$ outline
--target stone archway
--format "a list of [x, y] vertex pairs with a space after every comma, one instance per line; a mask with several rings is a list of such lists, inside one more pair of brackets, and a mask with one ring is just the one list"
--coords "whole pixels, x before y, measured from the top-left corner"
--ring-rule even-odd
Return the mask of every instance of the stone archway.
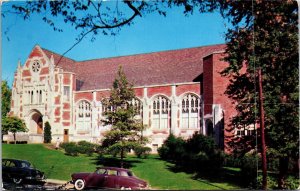
[[29, 130], [30, 128], [30, 133], [36, 134], [40, 135], [43, 134], [43, 118], [42, 114], [38, 111], [33, 111], [30, 118], [30, 125]]

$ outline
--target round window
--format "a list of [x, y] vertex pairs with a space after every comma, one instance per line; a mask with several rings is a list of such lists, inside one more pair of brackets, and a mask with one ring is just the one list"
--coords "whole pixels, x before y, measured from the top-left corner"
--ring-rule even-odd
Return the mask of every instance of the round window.
[[35, 72], [39, 72], [40, 71], [40, 67], [41, 67], [39, 62], [36, 60], [32, 63], [32, 71]]

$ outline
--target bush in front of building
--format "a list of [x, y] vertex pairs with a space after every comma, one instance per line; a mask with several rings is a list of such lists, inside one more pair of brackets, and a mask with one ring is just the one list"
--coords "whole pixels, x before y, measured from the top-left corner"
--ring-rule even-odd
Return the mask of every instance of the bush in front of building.
[[95, 144], [85, 141], [80, 141], [77, 143], [73, 142], [65, 143], [61, 143], [60, 146], [62, 148], [65, 150], [66, 155], [74, 156], [78, 156], [78, 154], [85, 154], [89, 156], [91, 156], [93, 153], [98, 151], [99, 146]]
[[171, 134], [164, 142], [162, 146], [158, 150], [159, 155], [162, 159], [167, 160], [173, 162], [177, 165], [181, 166], [185, 168], [191, 168], [199, 172], [207, 169], [216, 171], [220, 169], [223, 165], [224, 161], [224, 154], [221, 150], [217, 148], [212, 138], [202, 135], [196, 132], [192, 137], [187, 140], [184, 140]]
[[137, 157], [140, 158], [147, 158], [149, 155], [151, 151], [151, 148], [150, 147], [138, 146], [134, 148], [134, 152]]
[[44, 143], [51, 143], [52, 137], [51, 130], [51, 126], [48, 121], [45, 123], [44, 132]]
[[78, 156], [78, 147], [76, 143], [74, 142], [69, 142], [67, 143], [61, 143], [60, 146], [62, 148], [65, 150], [65, 154], [71, 156]]
[[184, 155], [185, 155], [185, 142], [182, 138], [178, 137], [176, 137], [172, 134], [170, 134], [166, 140], [164, 142], [162, 146], [158, 149], [158, 153], [159, 155], [162, 159], [175, 162], [178, 161], [178, 162], [182, 160]]
[[91, 156], [96, 150], [96, 145], [92, 143], [85, 141], [80, 141], [77, 143], [77, 147], [79, 148], [77, 148], [79, 153], [82, 154], [88, 154], [86, 155]]

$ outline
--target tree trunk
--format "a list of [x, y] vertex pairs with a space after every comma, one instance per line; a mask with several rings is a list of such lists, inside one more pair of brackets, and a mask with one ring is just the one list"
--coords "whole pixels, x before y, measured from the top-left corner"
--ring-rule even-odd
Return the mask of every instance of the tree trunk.
[[14, 144], [16, 144], [16, 133], [13, 133], [14, 140]]
[[262, 183], [262, 189], [265, 190], [267, 189], [267, 170], [266, 153], [265, 139], [264, 130], [264, 113], [263, 100], [263, 96], [262, 79], [261, 68], [258, 69], [259, 88], [259, 103], [260, 117], [260, 121], [261, 139], [261, 147], [262, 165], [263, 178]]
[[279, 159], [279, 168], [278, 183], [278, 189], [284, 189], [285, 187], [285, 181], [286, 175], [288, 171], [289, 157], [283, 157]]
[[124, 155], [123, 157], [124, 153], [123, 155], [124, 152], [122, 148], [121, 150], [121, 168], [123, 168], [123, 161]]

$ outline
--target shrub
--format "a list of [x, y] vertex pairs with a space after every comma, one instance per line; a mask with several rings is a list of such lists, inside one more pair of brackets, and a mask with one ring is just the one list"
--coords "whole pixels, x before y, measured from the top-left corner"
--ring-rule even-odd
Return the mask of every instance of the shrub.
[[251, 188], [258, 188], [257, 175], [257, 163], [259, 159], [259, 157], [255, 155], [245, 155], [241, 160], [241, 178], [243, 186], [245, 186]]
[[176, 161], [180, 161], [183, 157], [185, 153], [185, 142], [182, 138], [178, 137], [180, 138], [175, 137], [173, 134], [170, 134], [168, 138], [164, 141], [163, 145], [158, 150], [159, 155], [162, 159]]
[[139, 158], [147, 158], [151, 151], [151, 148], [147, 147], [139, 146], [134, 148], [135, 155]]
[[44, 134], [44, 143], [51, 143], [52, 138], [51, 131], [51, 127], [48, 121], [45, 123]]
[[64, 148], [66, 155], [74, 156], [78, 156], [78, 145], [77, 147], [76, 143], [72, 142], [68, 142], [70, 143], [65, 143], [61, 144], [61, 147]]
[[230, 154], [225, 154], [224, 157], [224, 166], [231, 167], [240, 168], [241, 166], [241, 158], [238, 157], [234, 155]]
[[77, 144], [77, 148], [79, 153], [84, 154], [88, 154], [86, 155], [91, 156], [95, 151], [95, 149], [96, 145], [86, 141], [79, 141]]

